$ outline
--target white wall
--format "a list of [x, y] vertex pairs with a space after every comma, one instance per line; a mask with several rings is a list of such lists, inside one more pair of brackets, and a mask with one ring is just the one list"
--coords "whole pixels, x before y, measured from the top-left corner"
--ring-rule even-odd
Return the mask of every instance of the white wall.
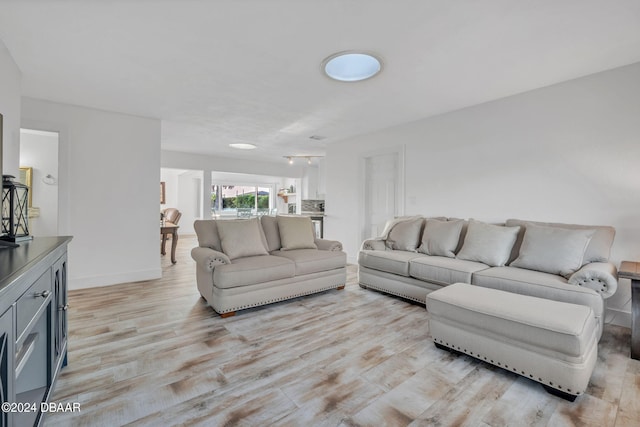
[[318, 162], [318, 172], [317, 195], [317, 199], [325, 199], [326, 195], [326, 187], [327, 175], [326, 162], [324, 158], [320, 158]]
[[[177, 205], [182, 214], [180, 221], [180, 233], [194, 235], [195, 231], [192, 225], [196, 219], [202, 219], [203, 215], [203, 201], [201, 196], [203, 191], [202, 185], [203, 179], [203, 171], [186, 171], [178, 176], [178, 201]], [[210, 203], [206, 205], [208, 210], [210, 210]]]
[[[612, 261], [640, 260], [640, 151], [640, 63], [620, 68], [458, 111], [338, 142], [328, 146], [327, 165], [326, 238], [342, 240], [351, 261], [355, 260], [361, 239], [363, 211], [361, 195], [364, 187], [360, 159], [364, 153], [401, 144], [406, 151], [405, 175], [406, 185], [404, 197], [406, 214], [441, 215], [497, 221], [513, 218], [587, 224], [604, 224], [616, 227], [617, 234], [612, 253]], [[629, 281], [621, 280], [619, 292], [608, 300], [608, 321], [629, 324]]]
[[202, 189], [195, 191], [193, 184], [194, 179], [199, 180], [199, 187], [202, 187], [202, 171], [194, 171], [178, 169], [161, 168], [161, 181], [165, 181], [165, 204], [160, 205], [160, 210], [171, 208], [175, 208], [179, 210], [182, 215], [179, 222], [179, 235], [191, 235], [195, 234], [193, 223], [196, 219], [202, 219]]
[[19, 176], [19, 155], [20, 147], [19, 142], [21, 95], [21, 72], [4, 44], [0, 39], [0, 112], [3, 116], [3, 148], [0, 154], [0, 161], [2, 164], [2, 173], [15, 176]]
[[273, 162], [204, 155], [162, 150], [161, 155], [161, 163], [162, 167], [168, 168], [215, 171], [220, 172], [241, 173], [254, 175], [277, 176], [300, 178], [302, 175], [302, 166], [290, 165], [285, 161], [279, 162]]
[[301, 185], [301, 191], [299, 191], [302, 199], [318, 199], [319, 168], [316, 166], [307, 166], [304, 170]]
[[178, 203], [178, 176], [185, 171], [184, 170], [161, 168], [161, 181], [165, 183], [165, 204], [160, 204], [160, 210], [173, 207], [180, 209], [177, 207]]
[[160, 122], [156, 120], [27, 98], [22, 98], [22, 126], [26, 128], [59, 132], [59, 204], [60, 208], [59, 233], [75, 237], [69, 246], [70, 288], [74, 289], [157, 278], [161, 276], [159, 249], [158, 212], [158, 184], [160, 180]]
[[[22, 129], [20, 133], [20, 167], [32, 167], [32, 180], [31, 189], [32, 209], [28, 212], [36, 211], [32, 208], [37, 208], [39, 212], [38, 216], [29, 218], [29, 233], [34, 236], [53, 236], [58, 235], [58, 185], [57, 181], [58, 173], [58, 137], [57, 133], [26, 130]], [[56, 181], [52, 184], [47, 184], [43, 180], [47, 175], [51, 175]]]

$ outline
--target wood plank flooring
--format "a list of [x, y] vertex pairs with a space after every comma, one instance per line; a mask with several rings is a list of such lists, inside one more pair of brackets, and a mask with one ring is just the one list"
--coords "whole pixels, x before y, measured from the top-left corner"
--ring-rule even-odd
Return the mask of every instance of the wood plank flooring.
[[234, 317], [222, 320], [199, 296], [195, 283], [195, 265], [188, 254], [197, 241], [192, 237], [180, 237], [176, 266], [166, 256], [162, 258], [163, 279], [69, 292], [69, 364], [61, 373], [52, 400], [59, 403], [80, 402], [81, 413], [51, 413], [44, 418], [47, 426], [370, 426], [640, 426], [640, 362], [629, 359], [630, 330], [607, 324], [600, 344], [598, 362], [587, 393], [571, 404], [546, 393], [539, 384], [475, 360], [436, 349], [430, 339], [425, 307], [357, 287], [355, 266], [349, 266], [347, 288], [240, 312]]

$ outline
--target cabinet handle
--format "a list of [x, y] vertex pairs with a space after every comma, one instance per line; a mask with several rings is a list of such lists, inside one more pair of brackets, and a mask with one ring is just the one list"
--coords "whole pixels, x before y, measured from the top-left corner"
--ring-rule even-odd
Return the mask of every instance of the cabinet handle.
[[52, 291], [46, 290], [40, 293], [34, 293], [34, 297], [36, 298], [39, 297], [46, 298], [52, 293], [50, 292]]
[[68, 304], [63, 305], [65, 306], [60, 306], [58, 307], [59, 311], [67, 311], [69, 306], [68, 305]]

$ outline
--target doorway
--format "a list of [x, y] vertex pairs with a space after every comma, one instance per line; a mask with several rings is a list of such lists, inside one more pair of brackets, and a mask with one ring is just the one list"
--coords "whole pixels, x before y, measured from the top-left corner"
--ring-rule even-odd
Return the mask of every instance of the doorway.
[[177, 208], [181, 213], [180, 224], [180, 235], [190, 235], [195, 233], [193, 226], [194, 221], [203, 218], [203, 204], [202, 200], [204, 171], [200, 170], [191, 170], [181, 169], [161, 168], [161, 182], [165, 182], [165, 198], [164, 203], [160, 202], [160, 211], [169, 208]]
[[402, 174], [403, 160], [401, 151], [393, 151], [364, 157], [364, 223], [362, 240], [380, 236], [384, 229], [386, 222], [396, 216], [402, 215], [404, 210], [402, 200], [403, 188]]
[[58, 204], [59, 134], [55, 132], [21, 128], [20, 133], [20, 165], [21, 175], [18, 179], [29, 187], [29, 231], [31, 236], [58, 236], [59, 205]]

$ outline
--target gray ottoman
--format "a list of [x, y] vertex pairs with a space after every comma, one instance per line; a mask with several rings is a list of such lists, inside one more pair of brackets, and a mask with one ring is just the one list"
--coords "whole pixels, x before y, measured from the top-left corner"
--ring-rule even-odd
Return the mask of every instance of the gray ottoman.
[[590, 307], [521, 295], [457, 282], [427, 295], [426, 306], [430, 315], [429, 328], [436, 346], [466, 354], [539, 382], [551, 393], [572, 401], [586, 389], [597, 359], [597, 323]]

